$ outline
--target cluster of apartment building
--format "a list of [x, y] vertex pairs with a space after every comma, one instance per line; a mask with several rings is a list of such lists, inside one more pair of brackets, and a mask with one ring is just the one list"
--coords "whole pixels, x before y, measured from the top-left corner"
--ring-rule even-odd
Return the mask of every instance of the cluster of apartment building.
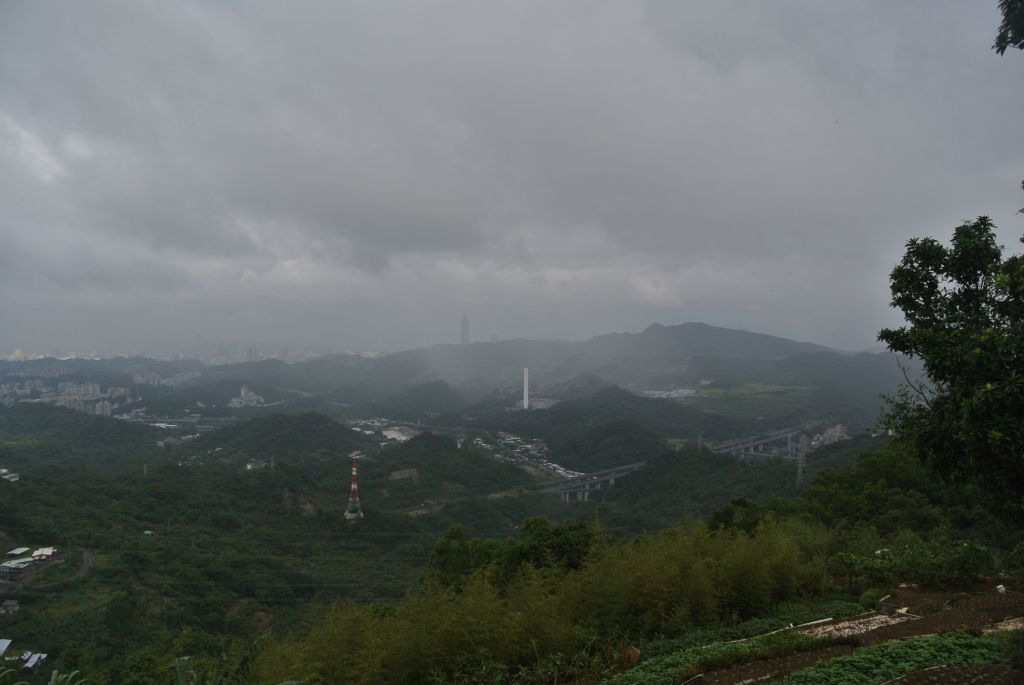
[[473, 441], [474, 446], [488, 452], [497, 460], [531, 465], [546, 470], [563, 478], [575, 477], [582, 474], [566, 468], [550, 460], [550, 450], [543, 441], [535, 439], [526, 439], [510, 433], [498, 432], [496, 442], [477, 436]]
[[57, 388], [58, 393], [69, 396], [80, 397], [87, 399], [94, 398], [100, 396], [102, 391], [99, 383], [87, 383], [59, 382]]
[[815, 448], [826, 445], [832, 444], [849, 438], [845, 431], [845, 427], [841, 424], [836, 424], [813, 436], [810, 442], [811, 446]]
[[358, 419], [352, 419], [346, 422], [349, 427], [367, 435], [373, 435], [382, 430], [391, 426], [393, 422], [389, 419], [381, 417]]
[[42, 355], [30, 353], [21, 348], [16, 348], [12, 354], [6, 356], [6, 361], [19, 362], [42, 358]]
[[255, 406], [260, 406], [264, 404], [264, 398], [250, 389], [246, 385], [242, 385], [239, 396], [233, 398], [228, 402], [228, 406], [233, 408]]
[[45, 383], [41, 380], [30, 380], [22, 382], [18, 382], [0, 383], [0, 396], [12, 396], [16, 398], [31, 395], [45, 390]]
[[183, 385], [200, 376], [199, 372], [191, 371], [178, 373], [167, 377], [163, 377], [159, 374], [155, 372], [142, 369], [134, 368], [130, 373], [133, 384], [157, 387], [163, 386], [168, 387], [175, 387]]
[[140, 372], [132, 374], [132, 382], [136, 385], [144, 385], [158, 387], [161, 383], [161, 376], [154, 372]]
[[37, 379], [0, 384], [0, 400], [6, 407], [21, 402], [30, 402], [50, 404], [97, 416], [112, 416], [118, 408], [133, 401], [130, 391], [127, 387], [110, 386], [104, 389], [97, 383], [59, 382], [56, 387], [46, 385], [43, 380]]
[[347, 422], [348, 427], [369, 436], [381, 435], [384, 439], [380, 444], [381, 448], [392, 444], [405, 442], [420, 434], [423, 431], [407, 426], [400, 425], [390, 419], [382, 418], [370, 418], [366, 419], [354, 419]]

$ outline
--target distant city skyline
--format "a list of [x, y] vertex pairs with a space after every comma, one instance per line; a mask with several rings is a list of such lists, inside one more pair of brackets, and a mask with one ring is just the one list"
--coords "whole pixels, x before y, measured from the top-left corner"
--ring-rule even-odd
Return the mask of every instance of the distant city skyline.
[[[29, 361], [47, 358], [68, 359], [80, 359], [142, 356], [160, 360], [193, 359], [214, 364], [253, 362], [273, 359], [288, 362], [293, 362], [329, 354], [345, 353], [371, 357], [385, 355], [420, 348], [416, 347], [404, 347], [376, 350], [316, 347], [295, 349], [266, 347], [238, 342], [231, 344], [222, 343], [209, 347], [188, 344], [178, 348], [168, 345], [156, 349], [110, 348], [103, 350], [37, 350], [20, 348], [10, 351], [0, 349], [0, 360], [13, 361]], [[642, 333], [648, 326], [633, 330], [605, 331], [580, 339], [562, 338], [525, 338], [520, 335], [502, 339], [495, 336], [479, 343], [497, 343], [505, 341], [526, 339], [552, 342], [584, 342], [594, 337], [611, 333]], [[466, 344], [470, 342], [468, 327], [461, 324], [468, 323], [468, 314], [460, 322], [460, 340], [456, 343], [446, 340], [421, 346], [430, 347], [437, 345]], [[836, 347], [837, 350], [853, 352], [884, 350], [884, 346], [876, 344], [862, 349]], [[752, 331], [738, 325], [717, 327], [770, 335], [776, 335], [763, 331]], [[670, 326], [686, 323], [707, 323], [703, 322], [652, 322], [652, 326]], [[802, 342], [824, 344], [813, 340], [796, 340]]]

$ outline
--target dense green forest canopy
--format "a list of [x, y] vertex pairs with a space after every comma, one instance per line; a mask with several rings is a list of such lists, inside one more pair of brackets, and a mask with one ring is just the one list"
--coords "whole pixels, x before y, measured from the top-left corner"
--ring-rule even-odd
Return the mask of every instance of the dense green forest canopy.
[[8, 461], [4, 466], [37, 469], [45, 467], [67, 470], [73, 468], [123, 468], [134, 460], [136, 456], [154, 451], [157, 440], [163, 436], [160, 430], [147, 426], [109, 419], [93, 417], [67, 409], [35, 404], [17, 404], [9, 408], [0, 405], [0, 449]]
[[710, 438], [730, 436], [729, 422], [712, 415], [669, 400], [644, 398], [616, 387], [606, 387], [587, 398], [562, 402], [547, 410], [499, 414], [484, 423], [497, 429], [544, 440], [552, 450], [559, 463], [574, 470], [593, 471], [651, 458], [668, 450], [666, 438], [690, 437], [694, 439], [702, 433]]
[[[420, 682], [436, 670], [452, 678], [461, 669], [499, 663], [527, 669], [552, 668], [547, 656], [585, 653], [608, 668], [599, 651], [624, 640], [645, 642], [698, 629], [717, 635], [791, 602], [817, 601], [827, 586], [854, 592], [900, 579], [948, 585], [1021, 562], [1011, 553], [1020, 535], [978, 506], [973, 494], [938, 481], [901, 446], [865, 436], [817, 450], [807, 458], [807, 490], [798, 487], [792, 462], [738, 460], [694, 448], [673, 449], [655, 429], [617, 419], [606, 403], [658, 408], [651, 416], [688, 417], [671, 406], [610, 388], [576, 417], [566, 412], [567, 436], [616, 464], [643, 453], [649, 467], [622, 479], [599, 500], [572, 506], [530, 490], [536, 477], [516, 464], [503, 463], [455, 438], [429, 432], [390, 448], [319, 414], [277, 415], [244, 422], [170, 450], [156, 448], [157, 429], [45, 407], [23, 406], [0, 410], [2, 447], [24, 467], [22, 481], [0, 490], [0, 529], [11, 546], [55, 544], [70, 551], [66, 563], [17, 590], [24, 610], [4, 624], [21, 643], [48, 649], [57, 668], [74, 667], [115, 682], [157, 682], [173, 658], [188, 655], [195, 669], [215, 668], [223, 648], [236, 655], [269, 627], [276, 634], [259, 663], [270, 683], [284, 669], [299, 677], [323, 672], [318, 650], [342, 654], [351, 668], [376, 670], [331, 641], [357, 626], [396, 656], [392, 636], [406, 636], [407, 655], [387, 666], [388, 682]], [[418, 636], [432, 634], [438, 616], [454, 622], [476, 616], [484, 636], [509, 629], [508, 651], [492, 642], [441, 642], [442, 653], [467, 649], [461, 663], [429, 651]], [[541, 635], [551, 635], [550, 652], [523, 651], [520, 641], [537, 627], [488, 624], [516, 606], [540, 607]], [[353, 448], [365, 452], [360, 464], [365, 519], [354, 526], [343, 519]], [[735, 557], [737, 578], [772, 578], [771, 562], [801, 568], [796, 585], [776, 586], [776, 581], [734, 589], [722, 565]], [[414, 519], [402, 512], [429, 499], [442, 500]], [[699, 602], [680, 586], [717, 588]], [[314, 608], [347, 598], [351, 601], [318, 618]], [[901, 551], [879, 564], [871, 555], [883, 546]], [[680, 558], [707, 559], [682, 575]], [[568, 610], [585, 591], [587, 611]], [[763, 554], [764, 545], [779, 545], [778, 557]], [[641, 437], [633, 445], [613, 440], [624, 435]]]
[[312, 476], [323, 475], [343, 461], [353, 451], [368, 449], [376, 444], [371, 438], [317, 412], [307, 412], [299, 415], [274, 414], [254, 420], [245, 421], [209, 435], [182, 448], [180, 454], [214, 450], [240, 453], [247, 457], [268, 461], [272, 458], [299, 466]]

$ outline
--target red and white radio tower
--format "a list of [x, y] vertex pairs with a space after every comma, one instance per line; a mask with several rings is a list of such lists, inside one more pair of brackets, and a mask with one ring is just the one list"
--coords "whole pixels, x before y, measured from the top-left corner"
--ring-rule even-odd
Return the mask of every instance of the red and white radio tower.
[[350, 492], [347, 509], [345, 513], [346, 520], [353, 521], [363, 518], [363, 514], [361, 508], [358, 487], [357, 458], [353, 457], [352, 467]]

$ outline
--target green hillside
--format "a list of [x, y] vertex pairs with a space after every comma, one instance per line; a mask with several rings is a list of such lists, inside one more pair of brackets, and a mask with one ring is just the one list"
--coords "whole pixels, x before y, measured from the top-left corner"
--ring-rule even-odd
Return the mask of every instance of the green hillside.
[[592, 471], [651, 458], [669, 449], [666, 438], [728, 437], [736, 434], [730, 422], [715, 415], [669, 400], [644, 398], [616, 387], [607, 387], [588, 397], [562, 402], [549, 409], [498, 413], [480, 418], [481, 423], [496, 429], [545, 441], [551, 449], [556, 462], [573, 470]]
[[17, 404], [9, 408], [0, 405], [0, 448], [5, 448], [10, 460], [6, 466], [28, 466], [32, 468], [81, 466], [111, 468], [124, 466], [132, 462], [139, 454], [154, 450], [156, 441], [164, 435], [159, 429], [109, 418], [92, 417], [80, 412], [48, 405]]
[[[52, 458], [60, 468], [26, 471], [27, 478], [0, 491], [0, 530], [9, 544], [57, 544], [71, 551], [65, 566], [52, 569], [15, 592], [23, 611], [5, 619], [6, 630], [22, 644], [47, 648], [54, 664], [117, 683], [165, 670], [173, 657], [191, 655], [198, 670], [214, 666], [228, 636], [247, 644], [269, 626], [291, 645], [323, 628], [313, 609], [337, 599], [376, 600], [395, 608], [366, 610], [410, 617], [396, 629], [416, 652], [415, 633], [437, 627], [406, 612], [424, 606], [424, 616], [474, 617], [475, 625], [490, 625], [476, 602], [487, 594], [530, 606], [532, 629], [511, 636], [550, 635], [544, 649], [586, 650], [585, 634], [609, 647], [627, 637], [641, 645], [660, 636], [735, 635], [739, 618], [772, 615], [774, 603], [819, 596], [822, 582], [863, 589], [907, 576], [920, 582], [961, 583], [994, 563], [987, 547], [953, 545], [962, 536], [1010, 547], [1019, 537], [970, 503], [972, 495], [942, 484], [901, 451], [865, 437], [823, 448], [808, 456], [808, 488], [799, 494], [792, 462], [743, 461], [689, 449], [669, 451], [661, 437], [641, 426], [597, 410], [595, 424], [578, 423], [581, 449], [627, 461], [642, 446], [602, 442], [623, 436], [646, 437], [648, 468], [622, 478], [593, 502], [572, 505], [525, 489], [535, 482], [525, 470], [430, 433], [378, 451], [359, 434], [319, 414], [268, 416], [234, 426], [172, 451], [145, 449], [145, 474], [131, 445], [147, 446], [154, 432], [144, 427], [35, 406], [2, 414], [0, 441], [29, 462]], [[80, 453], [52, 446], [102, 435], [112, 456], [106, 469], [64, 469]], [[343, 452], [363, 445], [368, 457], [359, 462], [365, 518], [354, 526], [344, 520], [350, 462]], [[435, 541], [453, 524], [487, 540], [463, 543], [456, 533], [443, 537], [448, 549], [429, 566], [427, 585], [419, 584]], [[675, 588], [684, 567], [692, 574], [680, 588], [715, 583], [713, 607], [680, 589], [663, 596], [658, 588]], [[900, 552], [882, 565], [866, 562], [878, 548], [899, 545]], [[745, 582], [751, 578], [801, 578], [799, 587]], [[603, 400], [632, 407], [633, 397], [613, 388]], [[277, 467], [246, 470], [246, 461], [272, 455]], [[529, 651], [515, 651], [515, 664], [543, 669]], [[709, 514], [713, 533], [699, 532], [691, 522]], [[792, 615], [817, 616], [810, 607], [757, 626], [774, 625]], [[440, 578], [451, 587], [435, 595], [429, 583]], [[458, 673], [459, 664], [440, 660], [431, 665]], [[421, 517], [403, 513], [425, 501], [429, 504]], [[544, 515], [551, 524], [523, 523], [528, 515]], [[572, 680], [571, 670], [559, 665], [560, 680]], [[688, 527], [653, 533], [684, 520]], [[674, 561], [710, 559], [691, 567]], [[323, 637], [325, 649], [334, 653], [333, 638]], [[348, 616], [371, 621], [354, 607]], [[411, 603], [396, 604], [412, 588]], [[96, 560], [88, 567], [84, 549]]]
[[777, 359], [800, 354], [830, 351], [828, 347], [758, 333], [712, 326], [697, 322], [674, 325], [653, 324], [640, 333], [613, 333], [595, 337], [583, 344], [584, 349], [591, 354], [601, 353], [618, 356], [656, 357], [688, 359], [704, 356], [713, 356], [721, 359], [738, 360]]
[[466, 498], [473, 495], [485, 495], [532, 485], [536, 481], [527, 471], [513, 464], [499, 462], [476, 450], [459, 448], [453, 439], [430, 433], [424, 433], [400, 445], [381, 451], [376, 459], [365, 462], [361, 468], [364, 489], [369, 493], [376, 492], [387, 493], [381, 497], [381, 503], [391, 509], [416, 506], [424, 503]]
[[767, 361], [729, 360], [707, 357], [693, 359], [687, 374], [687, 383], [694, 385], [709, 381], [711, 385], [700, 389], [695, 397], [686, 402], [694, 407], [717, 414], [750, 432], [769, 428], [799, 425], [812, 421], [829, 420], [846, 424], [855, 433], [876, 424], [883, 405], [882, 396], [894, 394], [904, 381], [901, 363], [914, 378], [920, 371], [920, 364], [889, 354], [866, 354], [848, 355], [831, 352], [820, 352]]
[[882, 446], [885, 442], [864, 437], [815, 450], [808, 456], [804, 482], [801, 486], [796, 480], [795, 462], [777, 459], [739, 459], [730, 455], [720, 455], [691, 448], [663, 452], [650, 459], [645, 468], [618, 480], [614, 487], [603, 491], [600, 500], [594, 507], [604, 525], [616, 531], [634, 533], [644, 530], [655, 530], [694, 518], [704, 518], [737, 497], [759, 503], [774, 498], [795, 496], [819, 475], [829, 469], [843, 469], [855, 464], [864, 449]]
[[219, 448], [243, 453], [248, 456], [256, 458], [309, 456], [313, 454], [347, 455], [350, 451], [367, 446], [367, 437], [319, 413], [308, 412], [300, 415], [274, 414], [243, 422], [209, 435], [196, 443], [195, 449]]
[[459, 411], [465, 407], [466, 403], [462, 396], [447, 383], [441, 380], [435, 380], [413, 386], [399, 391], [379, 403], [387, 415], [417, 415], [427, 413], [450, 413]]

